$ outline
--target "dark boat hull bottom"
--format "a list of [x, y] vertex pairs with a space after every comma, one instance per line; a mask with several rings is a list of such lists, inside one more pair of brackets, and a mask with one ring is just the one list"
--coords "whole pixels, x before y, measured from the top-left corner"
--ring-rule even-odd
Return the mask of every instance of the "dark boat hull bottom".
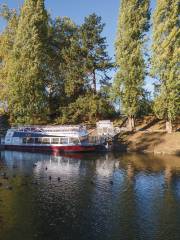
[[5, 150], [19, 151], [32, 152], [53, 152], [57, 153], [70, 152], [74, 153], [77, 152], [95, 152], [97, 150], [97, 146], [96, 145], [88, 146], [31, 146], [9, 145], [5, 145]]

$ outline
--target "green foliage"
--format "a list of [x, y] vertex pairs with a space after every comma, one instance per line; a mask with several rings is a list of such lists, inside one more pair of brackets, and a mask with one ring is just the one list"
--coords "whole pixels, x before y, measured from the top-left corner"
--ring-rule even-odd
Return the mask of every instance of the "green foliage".
[[[55, 121], [59, 123], [67, 123], [94, 122], [99, 119], [115, 117], [115, 111], [112, 103], [110, 100], [110, 90], [111, 85], [110, 81], [109, 72], [113, 67], [111, 60], [107, 53], [107, 49], [106, 38], [102, 36], [104, 25], [101, 18], [94, 13], [85, 18], [84, 22], [81, 26], [77, 26], [72, 20], [66, 17], [59, 17], [53, 20], [50, 15], [48, 16], [44, 6], [44, 0], [25, 0], [19, 15], [13, 10], [4, 5], [0, 9], [0, 16], [7, 20], [7, 25], [4, 31], [0, 35], [0, 85], [1, 87], [0, 98], [7, 106], [11, 117], [11, 121], [21, 123], [43, 123]], [[124, 111], [128, 117], [133, 117], [138, 114], [141, 115], [150, 110], [148, 101], [144, 94], [143, 85], [146, 72], [144, 53], [145, 32], [149, 29], [149, 0], [122, 0], [116, 45], [116, 62], [118, 70], [113, 88], [113, 95], [115, 99], [120, 98]]]
[[59, 17], [53, 20], [50, 15], [48, 16], [44, 6], [44, 0], [25, 0], [19, 14], [15, 11], [10, 9], [5, 5], [0, 5], [0, 17], [3, 17], [7, 22], [5, 29], [0, 35], [0, 85], [1, 87], [0, 98], [4, 105], [8, 107], [11, 122], [18, 123], [41, 123], [52, 122], [59, 117], [59, 121], [75, 123], [85, 121], [95, 121], [95, 119], [110, 117], [115, 114], [114, 108], [110, 102], [109, 97], [110, 79], [107, 72], [113, 67], [113, 65], [107, 53], [107, 49], [106, 38], [102, 36], [104, 25], [101, 18], [94, 13], [85, 18], [84, 22], [81, 26], [77, 26], [72, 20], [66, 17]]
[[65, 93], [66, 93], [68, 97], [75, 98], [79, 95], [83, 93], [86, 87], [85, 76], [84, 65], [84, 61], [82, 49], [80, 44], [78, 30], [75, 35], [71, 38], [71, 42], [69, 47], [65, 47], [62, 52], [63, 59], [64, 63], [60, 66], [63, 67], [64, 73]]
[[5, 5], [0, 5], [0, 17], [1, 17], [7, 21], [7, 25], [5, 29], [0, 35], [0, 85], [1, 89], [0, 94], [0, 98], [2, 102], [6, 102], [7, 101], [8, 83], [7, 84], [8, 77], [7, 79], [8, 73], [8, 64], [7, 64], [9, 60], [11, 51], [12, 51], [15, 37], [18, 24], [18, 16], [16, 11], [15, 10], [11, 10]]
[[9, 116], [8, 114], [4, 112], [4, 109], [0, 108], [0, 137], [4, 137], [7, 131], [10, 127]]
[[[86, 93], [88, 97], [92, 88], [96, 92], [96, 87], [97, 83], [104, 87], [108, 85], [109, 77], [108, 79], [107, 73], [108, 69], [113, 68], [107, 53], [106, 39], [101, 36], [103, 30], [104, 24], [101, 23], [101, 18], [94, 14], [93, 14], [86, 18], [85, 17], [85, 22], [80, 26], [75, 25], [69, 18], [58, 18], [55, 22], [51, 21], [52, 28], [51, 32], [52, 46], [55, 46], [55, 54], [57, 62], [59, 65], [58, 71], [59, 77], [57, 76], [53, 79], [52, 83], [56, 83], [54, 89], [57, 89], [57, 94], [53, 95], [59, 103], [59, 108], [53, 109], [56, 113], [64, 116], [60, 119], [66, 119], [61, 122], [68, 122], [66, 115], [71, 118], [69, 114], [71, 107], [73, 113], [74, 108], [78, 108], [78, 103], [81, 109], [81, 99], [86, 97]], [[74, 116], [75, 120], [71, 119], [73, 123], [77, 119], [81, 121], [80, 117], [85, 118], [90, 118], [87, 112], [85, 112], [78, 117]], [[58, 109], [65, 109], [63, 113]], [[101, 77], [97, 77], [96, 74], [101, 75]], [[61, 89], [56, 86], [61, 86]], [[94, 85], [92, 80], [92, 79], [94, 80]], [[66, 114], [65, 111], [69, 111]]]
[[69, 96], [74, 97], [82, 94], [86, 91], [93, 88], [96, 93], [98, 83], [101, 85], [106, 84], [109, 80], [108, 73], [107, 75], [108, 70], [112, 68], [112, 64], [107, 52], [106, 38], [102, 37], [102, 33], [104, 26], [101, 22], [101, 17], [98, 17], [95, 13], [85, 18], [85, 22], [81, 26], [76, 28], [76, 32], [70, 37], [71, 41], [69, 45], [64, 48], [62, 52], [63, 62], [60, 67], [64, 69], [65, 92]]
[[[102, 73], [102, 80], [104, 75], [104, 82], [99, 84], [104, 85], [108, 78], [106, 72], [112, 65], [106, 51], [106, 39], [101, 36], [103, 30], [104, 24], [101, 24], [101, 18], [93, 14], [86, 18], [85, 17], [85, 22], [82, 26], [78, 26], [70, 19], [66, 17], [57, 17], [54, 21], [49, 15], [48, 36], [48, 62], [47, 66], [48, 70], [47, 85], [46, 84], [48, 104], [48, 114], [50, 123], [63, 113], [59, 109], [64, 109], [71, 104], [75, 104], [77, 99], [82, 96], [85, 96], [88, 91], [93, 87], [92, 84], [90, 71], [92, 70], [89, 66], [93, 64], [93, 71], [98, 74]], [[91, 36], [95, 36], [92, 40], [88, 38]]]
[[84, 96], [80, 96], [76, 101], [69, 104], [69, 106], [62, 109], [62, 117], [58, 119], [57, 118], [57, 122], [62, 124], [67, 123], [65, 124], [69, 123], [71, 124], [83, 122], [94, 123], [98, 120], [100, 119], [109, 118], [113, 117], [115, 115], [115, 111], [113, 106], [103, 98], [99, 95], [95, 95], [90, 92], [91, 93], [88, 93]]
[[152, 72], [153, 76], [157, 78], [157, 82], [155, 95], [155, 99], [154, 110], [156, 114], [159, 118], [168, 120], [169, 121], [173, 121], [180, 113], [180, 73], [179, 69], [180, 49], [180, 22], [179, 18], [180, 8], [179, 0], [175, 0], [171, 1], [167, 0], [158, 0], [156, 9], [153, 18], [153, 43], [152, 47], [153, 51], [152, 66]]
[[11, 116], [15, 121], [25, 123], [34, 123], [38, 122], [41, 118], [45, 116], [46, 112], [46, 85], [45, 85], [47, 73], [47, 61], [48, 57], [47, 50], [47, 29], [48, 19], [46, 11], [44, 7], [44, 1], [38, 0], [26, 0], [21, 10], [17, 29], [12, 51], [11, 52], [7, 63], [8, 65], [8, 97], [7, 101]]
[[100, 83], [101, 85], [106, 84], [107, 84], [109, 80], [108, 73], [109, 70], [112, 69], [113, 65], [109, 56], [108, 57], [106, 38], [102, 36], [102, 34], [105, 24], [102, 23], [102, 19], [94, 13], [85, 18], [84, 22], [80, 28], [80, 38], [82, 45], [82, 50], [83, 58], [85, 61], [85, 66], [84, 64], [86, 75], [87, 81], [89, 85], [93, 86], [94, 91], [96, 92], [97, 88], [97, 84]]
[[122, 0], [121, 4], [116, 43], [116, 63], [118, 70], [114, 81], [113, 88], [113, 95], [115, 99], [120, 98], [122, 106], [122, 110], [128, 117], [132, 117], [136, 116], [139, 109], [139, 104], [144, 92], [143, 87], [146, 73], [146, 69], [144, 57], [144, 45], [146, 38], [145, 32], [147, 32], [149, 28], [149, 20], [150, 16], [149, 7], [149, 2], [151, 1], [145, 0], [138, 1], [130, 0]]
[[77, 26], [73, 23], [71, 19], [64, 17], [63, 18], [57, 17], [54, 21], [49, 17], [48, 37], [49, 57], [49, 65], [48, 63], [49, 72], [47, 85], [48, 93], [48, 108], [49, 120], [52, 121], [58, 116], [60, 107], [67, 103], [68, 85], [67, 77], [68, 73], [67, 69], [71, 67], [68, 65], [72, 62], [71, 58], [67, 66], [65, 59], [66, 55], [65, 53], [65, 49], [70, 49], [72, 40], [77, 33]]
[[0, 4], [0, 17], [1, 17], [7, 21], [10, 21], [8, 20], [12, 19], [12, 17], [17, 15], [16, 10], [13, 10], [9, 9], [7, 5], [5, 4]]
[[153, 103], [154, 103], [150, 96], [150, 93], [146, 91], [145, 91], [143, 95], [139, 101], [139, 108], [137, 113], [137, 117], [148, 116], [146, 115], [153, 114]]

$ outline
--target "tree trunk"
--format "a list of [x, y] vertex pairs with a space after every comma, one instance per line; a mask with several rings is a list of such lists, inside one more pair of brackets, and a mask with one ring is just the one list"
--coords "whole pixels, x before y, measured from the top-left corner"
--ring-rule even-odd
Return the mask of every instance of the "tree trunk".
[[166, 129], [167, 133], [172, 133], [172, 124], [171, 120], [167, 120], [166, 123]]
[[96, 92], [96, 74], [94, 70], [93, 72], [93, 88], [95, 94]]
[[133, 131], [133, 130], [135, 126], [134, 117], [128, 117], [128, 129], [129, 131]]

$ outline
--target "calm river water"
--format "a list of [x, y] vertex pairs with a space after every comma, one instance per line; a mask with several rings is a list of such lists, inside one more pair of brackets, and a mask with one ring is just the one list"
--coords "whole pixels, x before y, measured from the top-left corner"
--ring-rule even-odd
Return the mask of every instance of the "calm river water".
[[13, 152], [3, 151], [0, 158], [0, 239], [5, 240], [75, 240], [152, 240], [180, 240], [180, 157], [131, 154], [119, 155], [121, 154], [96, 155], [88, 154], [80, 155], [76, 154], [67, 156], [57, 156], [42, 154]]

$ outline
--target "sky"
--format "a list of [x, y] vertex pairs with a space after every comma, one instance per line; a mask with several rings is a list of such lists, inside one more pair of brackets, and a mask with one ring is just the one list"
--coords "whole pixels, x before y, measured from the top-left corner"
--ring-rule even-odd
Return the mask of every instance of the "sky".
[[[119, 14], [120, 0], [45, 0], [46, 7], [48, 11], [50, 11], [53, 17], [60, 16], [65, 16], [69, 17], [77, 24], [81, 24], [86, 16], [94, 12], [98, 15], [102, 17], [102, 20], [106, 25], [104, 29], [103, 35], [107, 38], [108, 50], [110, 57], [114, 58], [114, 45], [116, 34], [118, 14]], [[23, 0], [0, 0], [0, 4], [6, 3], [10, 8], [16, 8], [23, 3]], [[146, 85], [147, 89], [152, 90], [152, 80], [148, 77], [146, 80]], [[151, 9], [154, 10], [156, 0], [151, 0]], [[0, 30], [4, 26], [4, 22], [0, 19]]]

